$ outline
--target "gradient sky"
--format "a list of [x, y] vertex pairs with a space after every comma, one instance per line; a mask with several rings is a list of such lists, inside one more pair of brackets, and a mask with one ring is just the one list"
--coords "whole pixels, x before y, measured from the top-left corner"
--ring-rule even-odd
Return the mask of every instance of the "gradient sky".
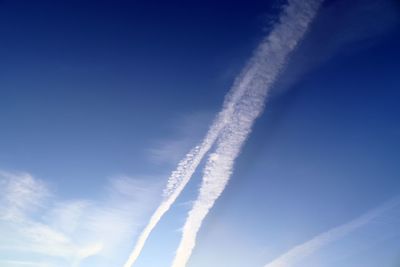
[[[0, 0], [0, 245], [0, 266], [99, 267], [122, 266], [134, 244], [138, 234], [161, 199], [162, 187], [180, 159], [203, 138], [231, 85], [259, 42], [271, 30], [285, 1], [74, 1], [21, 1]], [[400, 3], [395, 0], [326, 0], [305, 38], [293, 54], [271, 93], [263, 115], [259, 118], [238, 160], [230, 183], [206, 219], [200, 231], [198, 241], [188, 267], [262, 267], [287, 251], [333, 228], [345, 224], [400, 195], [400, 78]], [[398, 267], [400, 262], [400, 204], [353, 231], [322, 247], [293, 266], [322, 267]], [[178, 201], [155, 229], [135, 267], [169, 267], [180, 238], [180, 231], [200, 183], [202, 171], [200, 167]], [[75, 263], [76, 252], [83, 258]]]

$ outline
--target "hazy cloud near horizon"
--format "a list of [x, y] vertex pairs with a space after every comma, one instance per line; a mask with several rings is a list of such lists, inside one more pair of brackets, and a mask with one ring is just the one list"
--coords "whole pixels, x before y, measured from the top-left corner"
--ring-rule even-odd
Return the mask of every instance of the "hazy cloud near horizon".
[[[119, 177], [110, 179], [108, 187], [104, 190], [102, 200], [94, 201], [83, 199], [59, 199], [56, 192], [52, 191], [45, 182], [28, 173], [18, 172], [2, 172], [0, 174], [0, 233], [2, 237], [0, 243], [0, 255], [2, 255], [0, 262], [1, 266], [20, 266], [24, 265], [43, 266], [85, 266], [85, 260], [94, 260], [97, 266], [106, 266], [118, 263], [117, 251], [124, 250], [124, 245], [130, 242], [143, 222], [156, 201], [160, 185], [141, 179], [133, 179], [129, 177]], [[95, 259], [100, 259], [106, 263], [101, 264]]]

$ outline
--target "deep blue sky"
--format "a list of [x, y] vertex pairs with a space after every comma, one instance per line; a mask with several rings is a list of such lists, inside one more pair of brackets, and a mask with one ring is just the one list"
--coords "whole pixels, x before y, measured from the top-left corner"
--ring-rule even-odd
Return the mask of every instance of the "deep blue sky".
[[[161, 193], [157, 186], [163, 185], [179, 159], [192, 146], [200, 141], [213, 117], [220, 108], [225, 94], [258, 43], [269, 31], [278, 17], [282, 1], [2, 1], [0, 7], [0, 171], [24, 171], [30, 173], [50, 186], [61, 202], [76, 198], [100, 201], [109, 180], [116, 176], [128, 176], [156, 186], [154, 199]], [[263, 115], [259, 119], [236, 165], [231, 182], [205, 222], [189, 267], [224, 267], [261, 266], [295, 245], [303, 242], [322, 232], [355, 218], [400, 193], [400, 104], [400, 5], [397, 1], [360, 0], [354, 1], [326, 1], [306, 38], [295, 52], [274, 88]], [[311, 259], [307, 266], [378, 266], [395, 267], [399, 262], [399, 231], [390, 235], [382, 226], [349, 239], [328, 248], [320, 258]], [[193, 200], [200, 178], [199, 172], [176, 207], [151, 238], [137, 267], [168, 266], [179, 238], [179, 231], [187, 211], [187, 201]], [[400, 218], [398, 212], [384, 222], [389, 225]], [[356, 249], [358, 242], [369, 244], [361, 253]], [[376, 235], [389, 236], [381, 242], [376, 241]], [[125, 255], [116, 255], [117, 264], [124, 260]], [[368, 253], [370, 260], [366, 263], [360, 255]], [[335, 255], [343, 254], [344, 247], [349, 254], [340, 259]], [[157, 202], [153, 200], [146, 211], [151, 211]], [[148, 217], [143, 216], [137, 225], [142, 226]], [[0, 256], [6, 259], [4, 250]]]
[[170, 3], [166, 4], [143, 1], [37, 1], [6, 1], [1, 4], [1, 96], [2, 142], [1, 157], [4, 168], [27, 169], [46, 177], [63, 175], [67, 179], [96, 178], [118, 172], [147, 172], [136, 156], [154, 139], [162, 132], [167, 136], [174, 133], [167, 121], [178, 114], [196, 111], [217, 110], [233, 78], [261, 37], [271, 8], [267, 4], [224, 3], [216, 4], [200, 2], [196, 4]]

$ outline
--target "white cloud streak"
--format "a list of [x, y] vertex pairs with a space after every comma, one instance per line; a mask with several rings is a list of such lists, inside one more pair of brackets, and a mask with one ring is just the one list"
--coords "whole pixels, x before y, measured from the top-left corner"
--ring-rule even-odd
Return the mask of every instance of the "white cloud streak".
[[225, 125], [231, 121], [236, 105], [246, 92], [248, 87], [253, 80], [255, 75], [259, 72], [259, 63], [256, 59], [263, 51], [263, 46], [261, 45], [242, 73], [235, 81], [230, 91], [225, 98], [222, 109], [214, 120], [207, 133], [200, 145], [195, 146], [178, 164], [177, 168], [173, 171], [168, 179], [166, 187], [164, 190], [164, 199], [151, 217], [148, 223], [143, 230], [135, 244], [134, 248], [123, 267], [129, 267], [133, 265], [139, 256], [150, 234], [166, 212], [167, 212], [182, 192], [206, 153], [211, 149]]
[[287, 252], [277, 258], [264, 266], [265, 267], [288, 267], [293, 266], [300, 261], [328, 244], [337, 240], [367, 224], [384, 213], [397, 206], [400, 205], [400, 197], [397, 197], [379, 207], [372, 210], [353, 220], [349, 222], [334, 228], [328, 231], [316, 236], [310, 240], [304, 243], [294, 247]]
[[[303, 1], [290, 1], [286, 9], [281, 21], [271, 33], [259, 46], [241, 74], [237, 77], [230, 91], [227, 95], [223, 104], [223, 108], [217, 116], [201, 144], [195, 147], [180, 161], [176, 170], [174, 170], [168, 180], [166, 188], [164, 191], [164, 199], [160, 205], [155, 211], [139, 237], [132, 252], [123, 267], [131, 267], [135, 262], [139, 256], [149, 236], [162, 217], [167, 212], [186, 186], [204, 156], [210, 149], [220, 135], [222, 130], [227, 127], [225, 132], [229, 132], [233, 124], [237, 123], [238, 115], [240, 120], [247, 119], [239, 114], [244, 111], [244, 106], [249, 104], [259, 106], [259, 111], [255, 111], [255, 118], [261, 112], [265, 96], [281, 70], [289, 53], [294, 49], [306, 30], [318, 6], [320, 1], [311, 0], [306, 3], [300, 3]], [[253, 102], [255, 103], [247, 103], [247, 101]]]
[[48, 265], [40, 262], [22, 261], [14, 261], [4, 260], [0, 260], [0, 262], [4, 267], [4, 265], [8, 266], [17, 267], [47, 267]]
[[229, 107], [230, 115], [219, 135], [215, 152], [210, 155], [206, 165], [202, 183], [198, 197], [189, 213], [184, 226], [181, 240], [172, 264], [173, 267], [185, 267], [194, 248], [197, 234], [205, 217], [223, 191], [231, 175], [234, 162], [250, 132], [255, 120], [263, 110], [265, 99], [274, 82], [284, 66], [289, 55], [304, 36], [320, 5], [321, 1], [317, 0], [304, 1], [296, 0], [290, 0], [284, 10], [280, 20], [269, 35], [261, 44], [240, 78], [243, 82], [239, 88], [240, 94], [232, 97], [238, 97], [235, 102], [231, 102]]
[[13, 173], [0, 171], [0, 178], [0, 183], [3, 193], [0, 197], [1, 198], [1, 202], [5, 204], [0, 209], [1, 219], [5, 219], [17, 221], [24, 219], [25, 214], [33, 211], [41, 206], [44, 199], [48, 197], [49, 193], [45, 185], [39, 181], [35, 180], [29, 173]]
[[[49, 189], [44, 182], [27, 173], [7, 172], [0, 171], [0, 253], [8, 257], [0, 259], [0, 266], [45, 266], [54, 267], [71, 266], [75, 267], [84, 266], [87, 258], [95, 256], [101, 261], [116, 264], [120, 258], [119, 251], [126, 248], [128, 237], [135, 233], [143, 217], [156, 195], [156, 189], [159, 189], [141, 181], [125, 177], [120, 177], [112, 179], [107, 189], [108, 193], [103, 199], [96, 201], [82, 200], [78, 199], [65, 201], [58, 198]], [[101, 263], [95, 266], [110, 266]], [[39, 262], [34, 262], [29, 259], [37, 259]]]
[[182, 159], [190, 148], [202, 138], [204, 132], [206, 132], [212, 115], [210, 112], [202, 111], [198, 111], [188, 114], [182, 114], [169, 121], [169, 125], [174, 129], [175, 134], [169, 137], [165, 136], [161, 139], [155, 141], [155, 146], [147, 150], [149, 157], [153, 164], [172, 164], [174, 165]]

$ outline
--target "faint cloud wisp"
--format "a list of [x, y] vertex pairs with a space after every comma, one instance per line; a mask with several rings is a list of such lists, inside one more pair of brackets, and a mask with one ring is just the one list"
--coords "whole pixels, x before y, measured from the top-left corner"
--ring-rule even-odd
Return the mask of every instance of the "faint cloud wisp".
[[95, 266], [105, 266], [101, 261], [117, 264], [119, 251], [124, 249], [130, 237], [135, 234], [143, 219], [154, 201], [153, 197], [158, 188], [141, 181], [126, 177], [115, 178], [111, 180], [104, 198], [98, 201], [93, 201], [76, 199], [72, 200], [62, 200], [57, 198], [44, 182], [27, 173], [7, 172], [1, 171], [0, 176], [0, 234], [2, 238], [0, 242], [0, 253], [6, 253], [7, 257], [0, 260], [0, 266], [46, 266], [50, 267], [73, 266], [85, 266], [86, 259], [92, 257], [91, 261], [98, 262]]

